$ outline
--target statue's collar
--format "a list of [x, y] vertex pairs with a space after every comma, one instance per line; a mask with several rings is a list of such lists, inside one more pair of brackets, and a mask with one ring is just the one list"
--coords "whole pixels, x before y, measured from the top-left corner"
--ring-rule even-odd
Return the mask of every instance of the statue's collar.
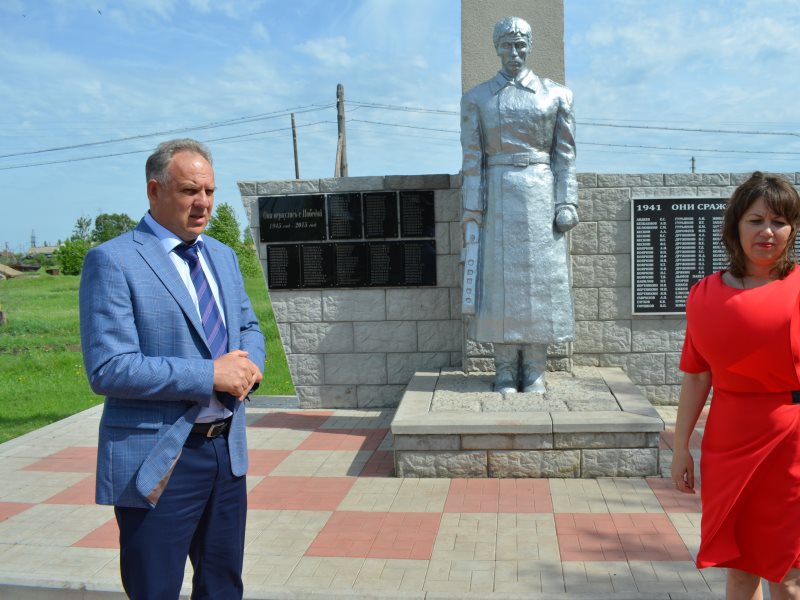
[[492, 93], [495, 94], [508, 85], [514, 85], [517, 87], [523, 88], [535, 93], [540, 89], [541, 85], [538, 77], [529, 69], [526, 69], [514, 79], [510, 79], [500, 70], [491, 81]]

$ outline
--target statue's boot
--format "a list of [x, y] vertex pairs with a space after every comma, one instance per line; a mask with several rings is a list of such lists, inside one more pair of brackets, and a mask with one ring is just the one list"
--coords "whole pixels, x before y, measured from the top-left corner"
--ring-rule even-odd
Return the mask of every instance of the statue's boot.
[[547, 349], [547, 345], [524, 345], [522, 348], [522, 382], [523, 392], [545, 393], [545, 380]]
[[495, 391], [505, 394], [514, 393], [518, 391], [517, 387], [519, 370], [519, 354], [517, 345], [500, 344], [494, 344], [494, 354], [496, 374], [495, 381]]

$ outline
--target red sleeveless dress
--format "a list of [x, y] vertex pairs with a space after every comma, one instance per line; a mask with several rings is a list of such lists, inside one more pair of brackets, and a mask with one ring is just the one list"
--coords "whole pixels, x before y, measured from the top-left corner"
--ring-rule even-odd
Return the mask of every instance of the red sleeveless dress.
[[711, 372], [713, 396], [702, 442], [700, 471], [702, 508], [701, 543], [697, 559], [697, 567], [730, 567], [753, 573], [772, 581], [780, 581], [792, 567], [800, 567], [800, 378], [800, 268], [795, 268], [787, 277], [753, 289], [742, 290], [726, 286], [719, 272], [704, 278], [691, 289], [687, 302], [687, 329], [680, 365], [681, 370], [688, 373]]

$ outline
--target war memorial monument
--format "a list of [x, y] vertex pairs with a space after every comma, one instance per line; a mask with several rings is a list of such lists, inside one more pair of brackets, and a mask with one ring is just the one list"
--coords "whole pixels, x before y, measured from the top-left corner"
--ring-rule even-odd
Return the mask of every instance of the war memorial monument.
[[680, 377], [677, 365], [684, 333], [683, 305], [690, 285], [725, 262], [713, 240], [725, 199], [746, 174], [576, 174], [572, 94], [563, 84], [563, 6], [557, 2], [505, 2], [501, 7], [465, 0], [462, 4], [462, 173], [452, 174], [239, 182], [239, 187], [268, 284], [270, 297], [301, 408], [361, 408], [398, 407], [391, 427], [397, 477], [565, 477], [643, 476], [659, 474], [659, 434], [665, 427], [653, 404], [676, 404]]

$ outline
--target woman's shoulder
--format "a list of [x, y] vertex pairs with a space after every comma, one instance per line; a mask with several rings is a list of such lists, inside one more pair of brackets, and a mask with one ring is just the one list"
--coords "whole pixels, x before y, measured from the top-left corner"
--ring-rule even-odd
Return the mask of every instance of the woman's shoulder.
[[716, 300], [721, 292], [727, 287], [723, 279], [723, 275], [726, 271], [722, 270], [703, 277], [690, 288], [686, 303], [687, 312], [689, 311], [699, 303], [703, 303], [711, 300], [712, 302]]

